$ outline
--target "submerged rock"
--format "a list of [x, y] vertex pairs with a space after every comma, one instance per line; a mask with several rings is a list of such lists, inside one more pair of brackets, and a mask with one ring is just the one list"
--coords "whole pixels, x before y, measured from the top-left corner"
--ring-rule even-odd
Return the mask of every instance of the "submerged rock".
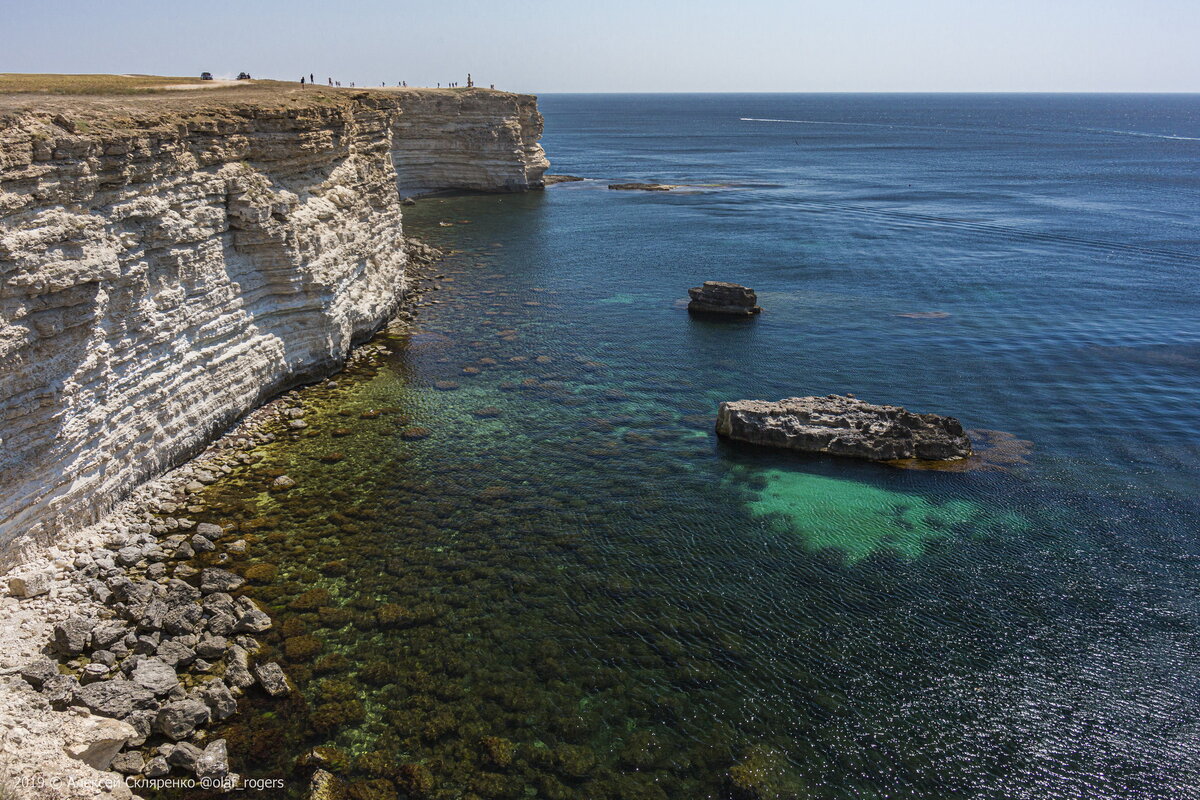
[[962, 459], [972, 455], [971, 442], [957, 419], [933, 414], [917, 414], [898, 406], [874, 405], [849, 397], [831, 396], [790, 398], [775, 402], [748, 400], [720, 403], [716, 428], [720, 436], [766, 446], [881, 461], [912, 459], [943, 461]]
[[668, 191], [677, 187], [677, 185], [669, 184], [638, 182], [609, 184], [607, 189], [614, 190], [637, 191]]
[[759, 313], [763, 310], [757, 304], [757, 297], [754, 290], [737, 284], [718, 281], [705, 281], [702, 286], [689, 289], [690, 302], [687, 310], [693, 313], [748, 317]]
[[254, 669], [254, 674], [260, 684], [267, 693], [274, 697], [288, 693], [290, 689], [287, 679], [281, 667], [276, 662], [269, 662], [264, 664], [256, 665]]

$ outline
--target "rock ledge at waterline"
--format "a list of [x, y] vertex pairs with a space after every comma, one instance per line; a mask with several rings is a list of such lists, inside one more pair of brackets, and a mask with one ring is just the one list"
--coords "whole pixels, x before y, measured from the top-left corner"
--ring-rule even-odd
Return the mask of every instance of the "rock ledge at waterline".
[[716, 426], [717, 434], [727, 438], [770, 447], [880, 461], [907, 459], [946, 461], [965, 459], [972, 454], [971, 442], [957, 419], [928, 413], [915, 413], [898, 406], [872, 404], [847, 396], [830, 395], [789, 398], [778, 401], [743, 400], [720, 403]]

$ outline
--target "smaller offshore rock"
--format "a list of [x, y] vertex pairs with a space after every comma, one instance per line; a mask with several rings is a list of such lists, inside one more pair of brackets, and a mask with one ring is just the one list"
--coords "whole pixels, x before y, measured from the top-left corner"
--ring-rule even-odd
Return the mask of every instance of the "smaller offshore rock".
[[848, 396], [831, 395], [789, 398], [776, 402], [745, 400], [720, 403], [715, 430], [723, 437], [765, 446], [880, 461], [911, 459], [934, 461], [960, 460], [972, 454], [971, 442], [957, 419], [940, 415], [913, 413], [900, 406], [874, 405]]
[[762, 309], [757, 304], [757, 297], [754, 290], [737, 284], [718, 281], [705, 281], [702, 286], [689, 289], [690, 302], [687, 310], [692, 313], [728, 316], [747, 317], [760, 313]]

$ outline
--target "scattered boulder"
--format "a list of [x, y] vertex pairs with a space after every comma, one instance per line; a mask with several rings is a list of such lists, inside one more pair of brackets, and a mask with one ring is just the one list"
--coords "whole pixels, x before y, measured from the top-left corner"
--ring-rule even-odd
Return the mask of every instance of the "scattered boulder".
[[33, 572], [25, 575], [10, 577], [8, 581], [9, 592], [12, 596], [20, 598], [30, 598], [48, 593], [52, 583], [50, 575], [46, 572]]
[[72, 615], [64, 621], [55, 625], [53, 633], [52, 648], [61, 655], [71, 657], [78, 655], [83, 652], [88, 643], [95, 620], [81, 615]]
[[272, 696], [280, 696], [289, 692], [290, 688], [287, 678], [279, 664], [275, 662], [268, 662], [254, 666], [254, 674], [258, 681], [265, 691]]
[[154, 723], [155, 730], [176, 741], [184, 739], [191, 735], [196, 727], [209, 721], [210, 713], [207, 705], [199, 700], [189, 698], [166, 704], [159, 710]]
[[205, 593], [234, 591], [245, 583], [244, 579], [237, 575], [224, 569], [214, 568], [206, 568], [201, 571], [201, 591]]
[[145, 761], [143, 755], [139, 752], [135, 750], [132, 750], [120, 753], [112, 759], [111, 768], [115, 771], [124, 774], [141, 774], [145, 768]]
[[286, 475], [281, 475], [274, 480], [272, 484], [273, 489], [281, 491], [286, 491], [296, 486], [296, 481], [288, 476]]
[[119, 549], [116, 554], [115, 559], [117, 564], [127, 567], [134, 565], [141, 561], [144, 555], [143, 549], [138, 546], [127, 546]]
[[24, 666], [20, 669], [19, 674], [36, 689], [41, 689], [48, 680], [60, 674], [56, 664], [47, 657], [43, 656]]
[[348, 796], [345, 784], [342, 780], [324, 769], [317, 769], [312, 776], [307, 796], [311, 800], [343, 800]]
[[204, 553], [216, 551], [216, 545], [208, 538], [197, 533], [192, 536], [190, 540], [190, 546], [195, 553]]
[[153, 707], [154, 702], [154, 693], [128, 679], [117, 679], [101, 681], [82, 687], [78, 694], [79, 701], [88, 708], [97, 714], [118, 719], [124, 718], [135, 710]]
[[162, 627], [168, 634], [179, 635], [194, 633], [203, 616], [202, 608], [198, 605], [190, 603], [185, 605], [180, 605], [170, 609], [162, 620]]
[[168, 694], [171, 690], [180, 685], [178, 677], [173, 667], [158, 658], [141, 658], [130, 676], [133, 682], [159, 696]]
[[148, 760], [142, 774], [149, 778], [157, 778], [167, 776], [170, 772], [171, 768], [166, 758], [160, 755]]
[[204, 755], [204, 751], [196, 745], [189, 742], [181, 742], [171, 748], [166, 756], [167, 763], [183, 768], [188, 771], [194, 772], [197, 764]]
[[972, 454], [971, 442], [957, 419], [933, 414], [917, 414], [897, 406], [873, 405], [851, 397], [831, 395], [790, 398], [775, 402], [747, 400], [720, 403], [716, 429], [722, 437], [766, 446], [880, 461], [915, 459], [939, 461], [964, 459]]
[[80, 682], [74, 676], [58, 674], [49, 678], [43, 683], [42, 690], [43, 695], [52, 708], [60, 710], [75, 704], [78, 700], [81, 689]]
[[119, 641], [123, 640], [130, 629], [122, 620], [109, 620], [98, 624], [91, 631], [91, 644], [94, 649], [104, 649]]
[[223, 636], [206, 635], [200, 639], [195, 649], [198, 656], [207, 659], [218, 659], [222, 657], [229, 646], [228, 640]]
[[195, 528], [195, 534], [211, 540], [215, 540], [221, 538], [224, 534], [224, 530], [221, 526], [211, 523], [198, 523]]
[[254, 684], [254, 678], [249, 669], [249, 653], [243, 648], [236, 644], [231, 646], [226, 655], [226, 663], [224, 677], [229, 685], [238, 689], [245, 689]]
[[256, 607], [252, 607], [243, 610], [239, 615], [233, 629], [236, 633], [260, 633], [270, 629], [272, 624], [270, 616]]
[[200, 694], [210, 708], [212, 719], [216, 721], [223, 721], [236, 713], [237, 707], [236, 701], [227, 685], [219, 678], [206, 684]]
[[206, 746], [202, 754], [195, 764], [193, 770], [199, 778], [204, 779], [222, 778], [229, 773], [229, 769], [227, 748], [225, 739], [219, 739], [213, 741]]
[[164, 642], [158, 647], [156, 655], [163, 662], [172, 667], [184, 667], [196, 659], [196, 652], [181, 641], [177, 640], [169, 640]]
[[140, 746], [153, 734], [153, 723], [158, 711], [151, 709], [136, 710], [125, 717], [124, 721], [132, 726], [136, 732], [136, 736], [128, 742], [132, 746]]
[[689, 313], [742, 317], [750, 317], [763, 311], [757, 304], [757, 297], [754, 290], [737, 284], [717, 281], [705, 281], [702, 286], [688, 289], [691, 300], [688, 305]]
[[136, 733], [133, 727], [122, 721], [87, 715], [78, 719], [64, 730], [68, 736], [64, 749], [68, 756], [81, 761], [97, 770], [107, 770], [117, 754]]

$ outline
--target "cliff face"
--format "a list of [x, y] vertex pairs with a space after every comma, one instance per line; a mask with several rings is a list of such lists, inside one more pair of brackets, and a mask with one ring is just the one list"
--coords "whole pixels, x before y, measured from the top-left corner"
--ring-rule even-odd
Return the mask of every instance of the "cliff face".
[[542, 132], [542, 119], [535, 105], [510, 95], [491, 93], [478, 97], [429, 93], [418, 96], [405, 105], [404, 113], [393, 118], [393, 161], [401, 194], [415, 194], [450, 187], [488, 191], [518, 191], [542, 186], [542, 176], [549, 165], [538, 142]]
[[185, 460], [268, 395], [339, 366], [354, 342], [369, 335], [391, 314], [403, 290], [405, 265], [398, 186], [425, 190], [451, 188], [510, 190], [539, 187], [546, 163], [536, 140], [542, 124], [532, 97], [476, 92], [458, 98], [372, 92], [301, 102], [216, 104], [202, 108], [94, 109], [78, 118], [60, 112], [13, 113], [0, 121], [0, 562], [25, 542], [50, 541], [57, 532], [92, 522], [136, 484]]

